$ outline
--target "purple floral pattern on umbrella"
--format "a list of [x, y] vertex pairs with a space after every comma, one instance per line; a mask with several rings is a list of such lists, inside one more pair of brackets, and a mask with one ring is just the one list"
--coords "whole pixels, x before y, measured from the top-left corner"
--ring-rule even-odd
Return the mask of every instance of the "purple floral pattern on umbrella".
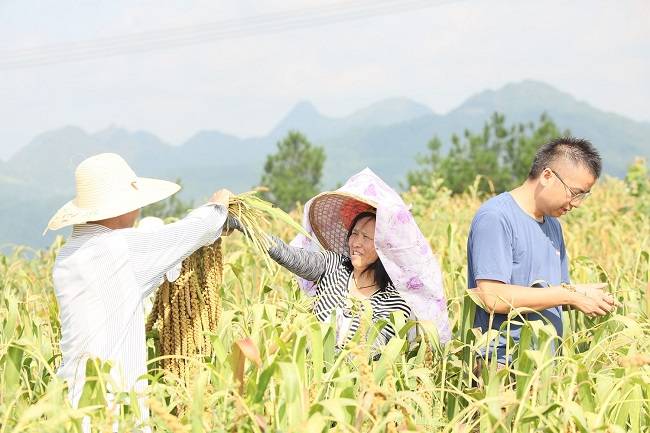
[[422, 281], [417, 276], [413, 276], [408, 280], [406, 285], [408, 289], [412, 291], [416, 291], [421, 289], [425, 287]]
[[400, 224], [406, 224], [410, 222], [411, 220], [411, 215], [409, 211], [405, 209], [399, 210], [395, 217], [396, 221]]
[[374, 184], [370, 184], [364, 191], [364, 194], [369, 196], [376, 197], [377, 195], [377, 193], [376, 188]]
[[[378, 203], [375, 233], [375, 245], [380, 258], [395, 287], [409, 305], [418, 320], [431, 322], [436, 325], [441, 342], [450, 341], [451, 335], [441, 271], [438, 261], [407, 207], [399, 195], [370, 170], [366, 168], [352, 177], [336, 191], [357, 196]], [[316, 251], [322, 249], [313, 235], [308, 216], [311, 200], [305, 206], [303, 217], [303, 226], [310, 237], [299, 234], [290, 244]], [[315, 295], [313, 283], [299, 279], [300, 286], [310, 295]]]

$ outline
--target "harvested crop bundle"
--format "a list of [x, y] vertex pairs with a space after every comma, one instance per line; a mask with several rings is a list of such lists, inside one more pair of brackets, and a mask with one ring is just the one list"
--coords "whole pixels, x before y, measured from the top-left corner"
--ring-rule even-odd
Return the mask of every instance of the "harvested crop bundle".
[[[193, 360], [212, 355], [211, 346], [207, 333], [216, 333], [221, 310], [221, 299], [220, 292], [223, 281], [223, 263], [222, 242], [221, 238], [211, 245], [200, 248], [183, 261], [180, 276], [172, 282], [165, 280], [156, 292], [152, 309], [146, 324], [146, 331], [158, 330], [157, 351], [161, 359], [160, 364], [165, 372], [186, 381], [191, 375]], [[280, 220], [302, 232], [302, 227], [294, 221], [286, 213], [267, 202], [257, 197], [255, 190], [232, 197], [229, 206], [228, 213], [230, 218], [236, 218], [243, 229], [247, 241], [270, 263], [268, 255], [269, 240], [263, 229], [272, 220]]]
[[200, 248], [183, 262], [180, 276], [173, 283], [165, 280], [156, 293], [152, 309], [146, 325], [147, 333], [155, 328], [158, 332], [158, 352], [161, 357], [160, 365], [165, 371], [182, 379], [189, 377], [191, 370], [192, 357], [200, 358], [211, 354], [211, 346], [206, 333], [216, 333], [221, 310], [220, 290], [223, 277], [222, 242], [219, 238], [214, 244]]

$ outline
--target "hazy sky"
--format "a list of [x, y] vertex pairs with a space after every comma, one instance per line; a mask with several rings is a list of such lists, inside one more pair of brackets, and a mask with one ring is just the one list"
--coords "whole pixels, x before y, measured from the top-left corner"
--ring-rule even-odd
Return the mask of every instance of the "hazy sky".
[[[308, 99], [325, 115], [341, 116], [385, 97], [403, 96], [424, 103], [440, 114], [450, 110], [474, 93], [524, 79], [542, 80], [599, 108], [623, 114], [637, 120], [650, 121], [650, 1], [466, 1], [308, 0], [221, 1], [195, 0], [60, 0], [54, 1], [0, 0], [0, 158], [5, 159], [40, 132], [66, 125], [78, 125], [93, 133], [110, 125], [151, 131], [172, 144], [179, 144], [201, 129], [214, 129], [242, 136], [266, 134], [297, 101]], [[108, 52], [132, 50], [141, 38], [137, 33], [154, 31], [155, 46], [166, 46], [164, 39], [177, 37], [179, 27], [201, 43], [155, 51], [145, 44], [145, 51], [100, 57]], [[339, 14], [388, 7], [392, 13], [358, 20], [328, 19], [309, 10], [334, 4]], [[287, 17], [304, 17], [328, 24], [287, 31], [268, 33], [268, 25], [280, 30], [287, 26], [267, 15], [289, 10]], [[44, 56], [56, 63], [28, 68], [13, 68], [10, 59]], [[81, 48], [100, 58], [82, 61], [60, 62]], [[201, 37], [197, 31], [224, 31], [221, 37]], [[96, 39], [125, 36], [108, 47]], [[246, 37], [233, 37], [233, 32], [244, 32]]]

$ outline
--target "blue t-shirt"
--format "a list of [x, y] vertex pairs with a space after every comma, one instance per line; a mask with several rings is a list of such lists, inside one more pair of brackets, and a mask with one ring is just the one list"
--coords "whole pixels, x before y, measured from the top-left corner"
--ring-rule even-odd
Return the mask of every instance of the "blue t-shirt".
[[[523, 211], [508, 191], [486, 201], [477, 212], [471, 224], [467, 247], [468, 269], [468, 288], [477, 288], [476, 280], [494, 280], [509, 284], [523, 286], [530, 286], [541, 279], [551, 286], [569, 282], [567, 257], [560, 223], [556, 218], [546, 216], [541, 223]], [[557, 306], [540, 312], [556, 329], [558, 336], [562, 337], [562, 306]], [[490, 314], [477, 306], [474, 325], [486, 332], [489, 326]], [[497, 344], [497, 361], [505, 363], [506, 338], [501, 335]], [[498, 330], [508, 315], [495, 313], [491, 328]], [[515, 342], [519, 342], [520, 326], [510, 322], [510, 335]], [[527, 320], [537, 320], [542, 319], [538, 313], [527, 314]]]

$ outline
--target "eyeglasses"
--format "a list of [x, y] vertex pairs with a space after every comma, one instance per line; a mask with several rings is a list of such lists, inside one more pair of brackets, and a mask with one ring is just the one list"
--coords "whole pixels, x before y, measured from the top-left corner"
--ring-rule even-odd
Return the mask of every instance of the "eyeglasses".
[[560, 181], [569, 192], [570, 194], [570, 203], [575, 202], [581, 202], [591, 195], [591, 191], [583, 192], [575, 192], [571, 187], [567, 185], [557, 172], [550, 168], [549, 169]]

